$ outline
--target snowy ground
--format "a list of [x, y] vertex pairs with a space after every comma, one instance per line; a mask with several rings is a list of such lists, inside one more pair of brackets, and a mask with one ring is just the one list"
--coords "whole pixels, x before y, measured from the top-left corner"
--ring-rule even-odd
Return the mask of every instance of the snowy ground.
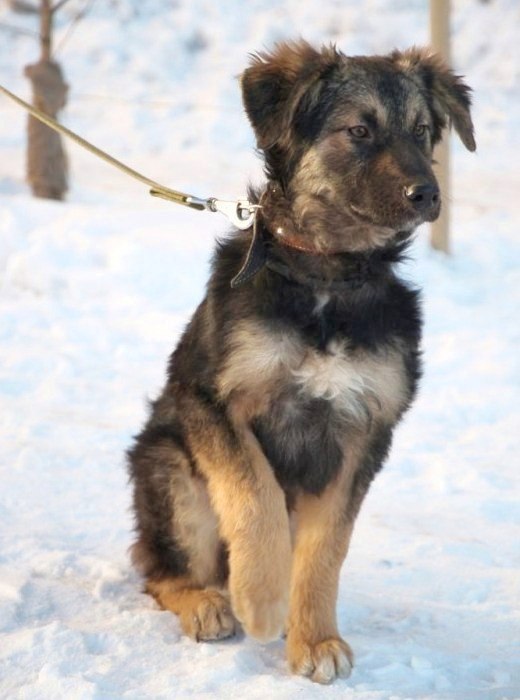
[[[148, 198], [145, 189], [71, 146], [73, 182], [67, 205], [31, 200], [23, 180], [23, 115], [0, 99], [0, 691], [0, 698], [52, 699], [163, 698], [417, 700], [511, 700], [520, 698], [520, 563], [518, 357], [520, 182], [518, 159], [520, 9], [517, 0], [454, 0], [454, 63], [475, 89], [475, 119], [479, 151], [471, 156], [454, 143], [453, 256], [449, 259], [429, 251], [423, 230], [405, 272], [425, 289], [425, 376], [420, 397], [398, 431], [390, 461], [367, 498], [342, 575], [338, 608], [341, 630], [356, 651], [357, 665], [350, 679], [324, 688], [288, 674], [281, 642], [263, 646], [245, 638], [199, 646], [181, 635], [177, 620], [140, 593], [140, 584], [126, 557], [131, 538], [130, 496], [122, 455], [145, 416], [145, 397], [153, 397], [163, 380], [166, 357], [202, 293], [214, 236], [225, 231], [225, 220], [217, 215], [199, 214]], [[72, 87], [64, 122], [154, 179], [202, 196], [234, 197], [261, 174], [234, 80], [250, 51], [279, 38], [302, 34], [314, 42], [335, 40], [347, 53], [370, 53], [427, 41], [425, 0], [307, 1], [147, 2], [98, 2], [58, 54]], [[27, 96], [20, 68], [37, 56], [32, 38], [11, 36], [0, 28], [0, 82]], [[34, 19], [13, 14], [0, 3], [0, 22], [34, 29]], [[80, 4], [73, 1], [60, 14], [59, 36]]]

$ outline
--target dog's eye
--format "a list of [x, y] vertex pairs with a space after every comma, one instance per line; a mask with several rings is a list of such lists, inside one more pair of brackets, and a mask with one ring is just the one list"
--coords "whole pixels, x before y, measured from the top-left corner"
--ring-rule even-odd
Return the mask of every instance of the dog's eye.
[[419, 124], [415, 126], [414, 132], [415, 136], [419, 138], [423, 138], [427, 135], [429, 128], [427, 124]]
[[357, 125], [348, 129], [348, 132], [357, 139], [361, 139], [369, 137], [369, 132], [368, 128], [362, 125]]

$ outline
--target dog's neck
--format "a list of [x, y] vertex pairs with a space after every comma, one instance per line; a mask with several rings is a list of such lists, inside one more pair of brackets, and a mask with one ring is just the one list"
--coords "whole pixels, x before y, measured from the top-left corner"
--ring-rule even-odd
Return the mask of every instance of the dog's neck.
[[278, 243], [286, 247], [314, 255], [329, 255], [341, 252], [327, 247], [318, 247], [309, 236], [299, 230], [292, 214], [290, 202], [283, 192], [282, 188], [278, 183], [271, 181], [267, 185], [265, 190], [260, 200], [261, 208], [261, 216], [265, 227]]
[[290, 203], [277, 183], [270, 182], [259, 200], [260, 208], [254, 227], [253, 237], [246, 257], [240, 270], [231, 283], [233, 287], [238, 287], [256, 275], [264, 266], [291, 281], [318, 289], [325, 289], [338, 292], [361, 288], [368, 282], [381, 278], [387, 274], [392, 263], [399, 262], [407, 245], [410, 233], [397, 234], [395, 239], [385, 247], [364, 251], [337, 250], [314, 244], [311, 235], [300, 230], [293, 219]]

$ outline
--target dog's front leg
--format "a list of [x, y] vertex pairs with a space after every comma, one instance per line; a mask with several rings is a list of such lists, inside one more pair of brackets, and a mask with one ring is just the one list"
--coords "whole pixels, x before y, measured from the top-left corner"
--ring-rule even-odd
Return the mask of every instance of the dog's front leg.
[[296, 533], [291, 584], [287, 644], [287, 656], [292, 672], [307, 676], [318, 683], [328, 683], [338, 676], [348, 677], [354, 660], [350, 647], [338, 634], [336, 619], [336, 606], [339, 572], [347, 552], [353, 523], [347, 518], [347, 506], [349, 499], [350, 480], [344, 470], [336, 480], [328, 486], [321, 495], [301, 494], [296, 502]]
[[286, 622], [289, 592], [291, 559], [291, 547], [289, 523], [284, 493], [276, 481], [273, 472], [256, 439], [248, 427], [229, 418], [217, 420], [208, 415], [208, 422], [204, 421], [204, 431], [191, 432], [196, 444], [195, 454], [198, 466], [206, 478], [211, 501], [220, 521], [220, 532], [229, 549], [229, 587], [233, 612], [248, 634], [261, 641], [274, 640], [282, 634]]

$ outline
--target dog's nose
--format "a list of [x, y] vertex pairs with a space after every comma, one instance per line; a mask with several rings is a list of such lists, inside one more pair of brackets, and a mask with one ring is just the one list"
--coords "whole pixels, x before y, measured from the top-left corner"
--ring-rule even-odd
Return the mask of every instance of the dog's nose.
[[424, 211], [432, 208], [439, 203], [440, 194], [438, 186], [436, 184], [426, 183], [414, 183], [404, 188], [404, 196], [410, 201], [417, 210]]

